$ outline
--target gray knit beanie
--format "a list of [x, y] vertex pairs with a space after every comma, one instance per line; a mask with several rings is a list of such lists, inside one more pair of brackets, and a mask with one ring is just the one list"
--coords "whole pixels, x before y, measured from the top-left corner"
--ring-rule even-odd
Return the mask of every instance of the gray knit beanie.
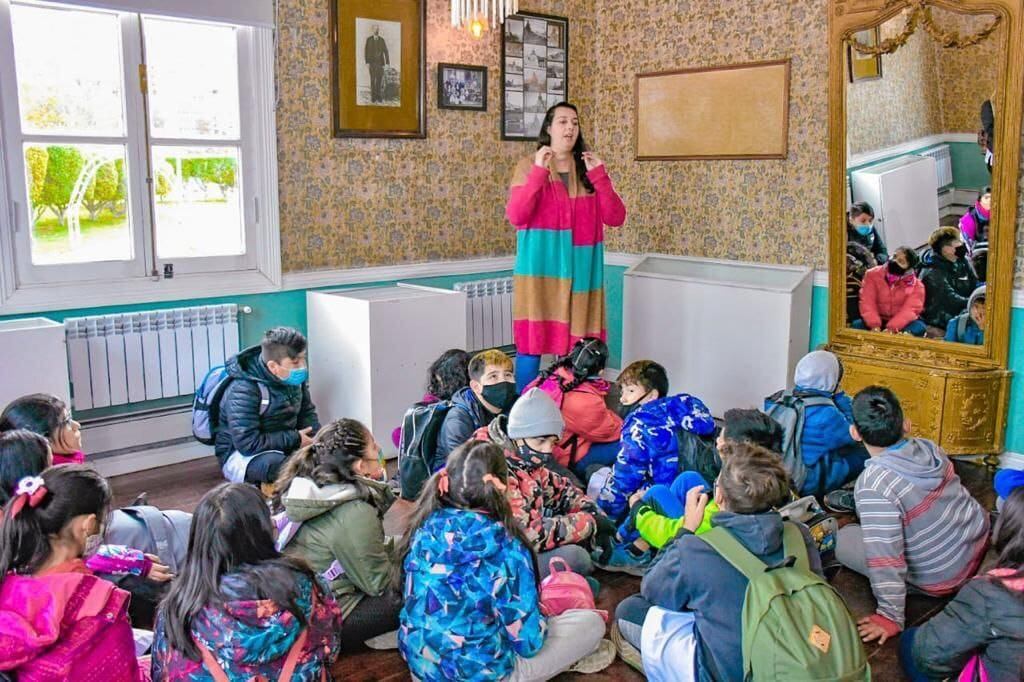
[[507, 435], [512, 439], [518, 439], [560, 435], [564, 428], [564, 421], [559, 409], [552, 398], [542, 390], [536, 387], [530, 389], [515, 402], [508, 417]]

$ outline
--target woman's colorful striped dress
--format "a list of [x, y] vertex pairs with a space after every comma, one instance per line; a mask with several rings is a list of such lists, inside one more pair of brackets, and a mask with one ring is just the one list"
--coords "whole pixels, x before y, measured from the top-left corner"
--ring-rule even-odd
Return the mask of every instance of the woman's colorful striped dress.
[[514, 174], [506, 210], [507, 219], [517, 228], [517, 252], [514, 270], [514, 335], [518, 353], [532, 355], [550, 354], [565, 355], [576, 340], [583, 337], [606, 338], [603, 284], [603, 233], [605, 225], [616, 227], [622, 225], [626, 216], [625, 206], [615, 191], [603, 164], [586, 173], [596, 191], [588, 194], [574, 172], [570, 173], [567, 188], [553, 168], [554, 159], [547, 169], [536, 166], [531, 155], [519, 163]]

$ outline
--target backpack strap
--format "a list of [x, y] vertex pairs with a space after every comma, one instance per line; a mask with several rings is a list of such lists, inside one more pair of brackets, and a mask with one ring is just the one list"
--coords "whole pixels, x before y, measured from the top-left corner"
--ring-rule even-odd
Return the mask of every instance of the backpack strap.
[[969, 315], [969, 311], [958, 316], [957, 323], [957, 337], [956, 341], [962, 342], [965, 336]]
[[[308, 626], [301, 631], [290, 649], [281, 672], [278, 678], [278, 682], [288, 682], [292, 679], [300, 657], [303, 652], [308, 636]], [[201, 654], [204, 666], [215, 682], [230, 682], [228, 677], [213, 655], [200, 638], [194, 636], [194, 641], [199, 649]], [[263, 680], [264, 678], [258, 676], [255, 680]], [[323, 670], [321, 677], [323, 679]]]
[[725, 528], [716, 527], [698, 537], [712, 547], [715, 551], [748, 579], [752, 580], [765, 572], [768, 566], [748, 550], [730, 533]]
[[784, 557], [789, 557], [791, 556], [795, 558], [795, 566], [802, 570], [810, 572], [809, 557], [803, 535], [795, 524], [787, 521], [783, 526], [783, 541]]
[[256, 382], [260, 396], [260, 401], [258, 413], [261, 417], [265, 414], [269, 408], [270, 402], [270, 394], [268, 386], [264, 383], [259, 381]]

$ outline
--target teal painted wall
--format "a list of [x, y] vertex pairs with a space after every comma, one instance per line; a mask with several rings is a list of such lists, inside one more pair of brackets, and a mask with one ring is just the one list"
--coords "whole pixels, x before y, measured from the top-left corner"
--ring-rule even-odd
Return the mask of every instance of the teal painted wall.
[[[966, 142], [945, 142], [950, 148], [953, 182], [953, 186], [958, 189], [970, 190], [979, 189], [991, 183], [990, 177], [984, 163], [984, 159], [977, 144]], [[867, 164], [847, 168], [847, 177], [855, 170], [879, 164], [909, 154], [915, 154], [937, 145], [928, 145], [904, 154], [883, 158]]]
[[828, 342], [828, 287], [814, 286], [812, 289], [809, 349], [813, 349]]
[[623, 294], [624, 274], [627, 268], [622, 266], [605, 265], [604, 281], [606, 297], [607, 333], [607, 341], [610, 353], [609, 362], [610, 367], [622, 369], [622, 342]]

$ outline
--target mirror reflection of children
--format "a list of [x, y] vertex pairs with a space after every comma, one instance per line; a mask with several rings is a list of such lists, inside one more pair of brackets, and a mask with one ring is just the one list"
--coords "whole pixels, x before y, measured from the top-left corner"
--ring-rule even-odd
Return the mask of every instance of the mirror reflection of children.
[[874, 209], [866, 202], [856, 202], [850, 208], [847, 215], [847, 239], [860, 244], [870, 250], [878, 266], [888, 261], [888, 253], [884, 243], [874, 224], [875, 216]]
[[950, 320], [946, 328], [945, 340], [953, 342], [975, 345], [982, 345], [984, 341], [984, 334], [986, 327], [986, 286], [980, 286], [969, 297], [967, 308], [964, 312]]
[[979, 242], [988, 242], [991, 213], [992, 192], [991, 187], [986, 186], [979, 192], [979, 196], [974, 205], [960, 219], [959, 226], [964, 239], [970, 247]]
[[856, 329], [867, 329], [892, 333], [907, 333], [916, 336], [924, 336], [927, 327], [920, 318], [925, 302], [925, 287], [915, 274], [915, 268], [921, 259], [911, 247], [901, 246], [894, 253], [892, 257], [886, 264], [874, 267], [865, 274], [859, 296], [860, 319], [854, 321], [851, 326]]

